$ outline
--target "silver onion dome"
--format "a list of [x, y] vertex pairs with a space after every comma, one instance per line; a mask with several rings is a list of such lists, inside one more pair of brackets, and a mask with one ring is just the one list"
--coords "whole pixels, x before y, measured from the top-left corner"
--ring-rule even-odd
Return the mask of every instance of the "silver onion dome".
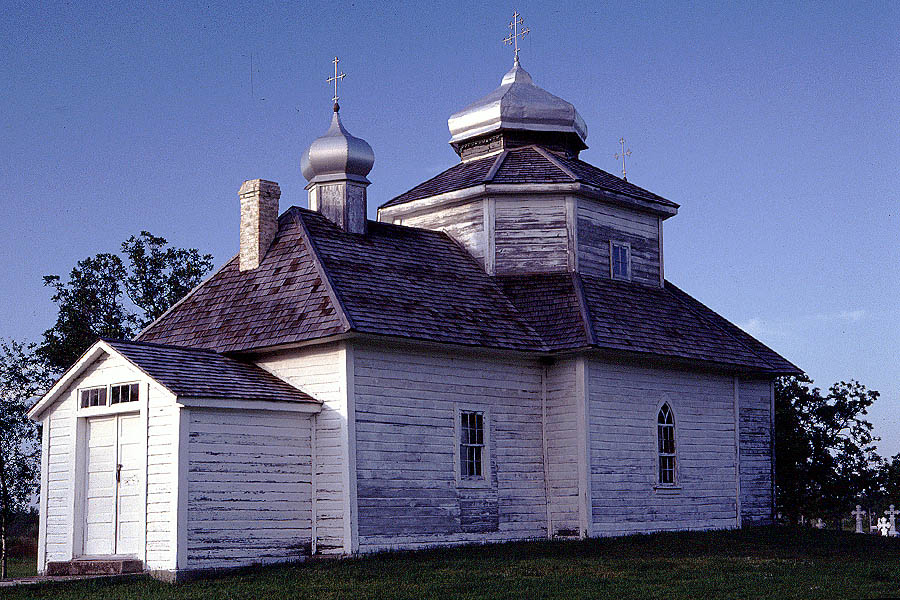
[[586, 148], [587, 127], [580, 115], [572, 104], [535, 85], [530, 75], [524, 70], [516, 58], [513, 68], [505, 74], [499, 87], [486, 96], [455, 113], [447, 120], [452, 137], [450, 143], [455, 144], [501, 130], [511, 130], [562, 133], [577, 136], [579, 145]]
[[375, 158], [372, 148], [365, 140], [352, 136], [342, 125], [339, 114], [339, 106], [335, 104], [331, 125], [326, 133], [312, 142], [301, 158], [301, 170], [303, 175], [309, 182], [342, 179], [348, 179], [368, 183], [366, 177], [373, 167]]

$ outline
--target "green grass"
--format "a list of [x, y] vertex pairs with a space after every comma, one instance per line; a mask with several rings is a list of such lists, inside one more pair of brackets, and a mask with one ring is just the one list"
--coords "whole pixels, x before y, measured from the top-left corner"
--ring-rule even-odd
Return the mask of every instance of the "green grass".
[[36, 558], [8, 558], [8, 578], [18, 578], [36, 576]]
[[613, 598], [620, 600], [635, 598], [699, 599], [708, 598], [881, 598], [900, 595], [900, 540], [836, 532], [777, 528], [763, 528], [724, 532], [676, 533], [581, 541], [518, 543], [376, 555], [353, 559], [253, 568], [215, 578], [171, 586], [147, 578], [125, 581], [89, 581], [4, 590], [4, 598], [115, 599], [120, 598], [163, 599], [284, 599], [390, 598], [409, 599], [442, 598]]

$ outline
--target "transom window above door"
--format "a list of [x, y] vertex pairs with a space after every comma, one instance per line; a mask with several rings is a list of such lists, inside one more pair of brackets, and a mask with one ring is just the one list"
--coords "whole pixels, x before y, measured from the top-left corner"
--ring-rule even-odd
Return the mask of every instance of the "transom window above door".
[[80, 390], [80, 404], [81, 408], [99, 407], [138, 401], [139, 397], [139, 383], [124, 383], [122, 384], [113, 384], [109, 386], [100, 386], [91, 388], [87, 388]]
[[81, 407], [83, 408], [107, 405], [107, 388], [105, 387], [100, 387], [85, 389], [81, 390]]
[[135, 383], [129, 384], [119, 384], [111, 386], [111, 397], [110, 404], [114, 404], [137, 401], [139, 393], [139, 384]]

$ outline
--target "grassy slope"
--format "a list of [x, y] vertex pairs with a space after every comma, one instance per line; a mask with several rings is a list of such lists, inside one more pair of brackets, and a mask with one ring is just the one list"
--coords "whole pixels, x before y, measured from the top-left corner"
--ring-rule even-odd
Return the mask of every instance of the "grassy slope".
[[731, 532], [677, 533], [569, 542], [535, 542], [379, 555], [354, 559], [249, 569], [214, 579], [172, 586], [149, 580], [119, 582], [97, 581], [5, 590], [4, 598], [50, 597], [64, 599], [164, 598], [188, 599], [343, 598], [614, 598], [618, 600], [653, 597], [678, 598], [870, 598], [900, 595], [900, 540], [835, 532], [766, 528]]

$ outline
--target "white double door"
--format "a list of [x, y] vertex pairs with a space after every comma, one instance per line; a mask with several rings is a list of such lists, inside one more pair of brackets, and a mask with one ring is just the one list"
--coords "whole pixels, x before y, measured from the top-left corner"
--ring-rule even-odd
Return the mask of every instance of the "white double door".
[[84, 502], [83, 556], [112, 555], [138, 555], [141, 538], [142, 495], [142, 439], [140, 433], [141, 418], [137, 413], [88, 418], [86, 428], [86, 454]]

